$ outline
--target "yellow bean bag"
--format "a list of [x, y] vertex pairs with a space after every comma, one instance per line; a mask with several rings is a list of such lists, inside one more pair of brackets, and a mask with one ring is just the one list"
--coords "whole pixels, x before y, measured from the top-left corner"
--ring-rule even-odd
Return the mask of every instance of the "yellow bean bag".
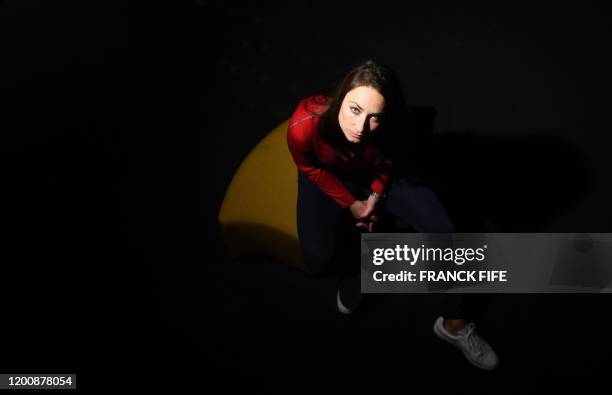
[[297, 168], [288, 150], [286, 137], [288, 120], [269, 133], [249, 154], [244, 160], [234, 176], [226, 193], [219, 215], [219, 220], [228, 249], [232, 257], [251, 256], [268, 256], [301, 269], [303, 268], [303, 261], [297, 235], [296, 205], [297, 201]]

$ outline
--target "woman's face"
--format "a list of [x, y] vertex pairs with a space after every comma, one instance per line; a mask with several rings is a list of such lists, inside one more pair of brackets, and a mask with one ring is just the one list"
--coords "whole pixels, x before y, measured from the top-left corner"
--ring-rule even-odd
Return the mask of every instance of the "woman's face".
[[369, 86], [360, 86], [348, 92], [345, 96], [341, 105], [338, 117], [338, 121], [341, 129], [348, 141], [354, 143], [358, 143], [362, 141], [366, 133], [374, 132], [380, 126], [382, 113], [384, 109], [385, 103], [384, 97], [375, 89]]

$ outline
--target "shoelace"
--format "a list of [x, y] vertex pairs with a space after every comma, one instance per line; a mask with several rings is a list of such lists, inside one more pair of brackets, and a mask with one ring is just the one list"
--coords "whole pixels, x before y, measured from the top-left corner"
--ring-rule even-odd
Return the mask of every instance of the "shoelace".
[[482, 338], [476, 334], [475, 329], [475, 323], [469, 323], [466, 327], [465, 334], [468, 344], [477, 351], [478, 355], [481, 356], [483, 355], [486, 348], [486, 344]]

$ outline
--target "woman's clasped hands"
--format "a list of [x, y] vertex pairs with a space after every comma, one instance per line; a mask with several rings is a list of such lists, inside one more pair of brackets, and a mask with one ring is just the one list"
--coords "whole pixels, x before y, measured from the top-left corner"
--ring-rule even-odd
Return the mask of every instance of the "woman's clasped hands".
[[378, 198], [376, 194], [372, 194], [365, 200], [356, 200], [350, 207], [350, 211], [354, 218], [357, 219], [355, 226], [364, 228], [369, 232], [373, 231], [374, 224], [378, 222], [379, 218], [375, 211]]

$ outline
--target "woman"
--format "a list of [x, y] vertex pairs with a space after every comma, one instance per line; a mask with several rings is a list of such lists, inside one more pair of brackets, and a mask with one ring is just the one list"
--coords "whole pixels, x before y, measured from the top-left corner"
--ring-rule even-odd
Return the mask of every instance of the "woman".
[[[287, 137], [289, 149], [298, 169], [298, 196], [297, 207], [298, 235], [307, 271], [316, 276], [336, 274], [340, 280], [336, 298], [339, 311], [349, 315], [358, 305], [361, 299], [359, 287], [359, 248], [351, 245], [361, 230], [372, 232], [383, 217], [397, 219], [408, 224], [418, 232], [431, 233], [453, 233], [455, 227], [431, 188], [403, 177], [394, 177], [394, 166], [398, 153], [393, 134], [405, 130], [406, 106], [398, 76], [388, 66], [369, 60], [352, 69], [341, 82], [331, 97], [321, 95], [309, 97], [301, 101], [289, 122]], [[466, 324], [463, 314], [463, 298], [454, 293], [446, 303], [444, 314], [434, 322], [434, 332], [442, 339], [460, 348], [471, 363], [485, 370], [497, 367], [497, 356], [485, 340], [476, 334], [473, 323]]]

